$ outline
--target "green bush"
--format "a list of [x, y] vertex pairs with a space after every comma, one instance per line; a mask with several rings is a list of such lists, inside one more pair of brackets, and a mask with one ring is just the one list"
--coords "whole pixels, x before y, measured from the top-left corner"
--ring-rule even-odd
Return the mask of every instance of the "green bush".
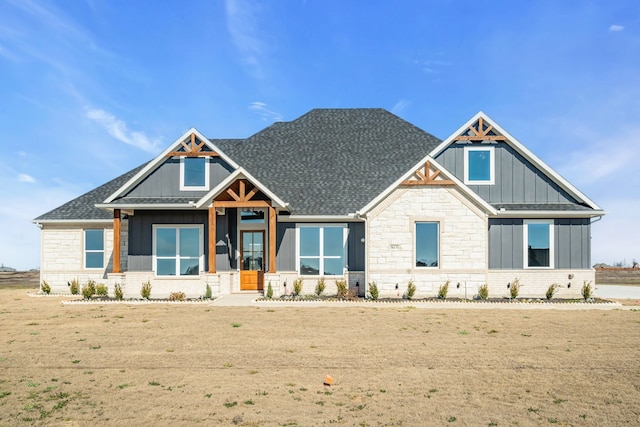
[[80, 292], [80, 287], [79, 282], [77, 278], [74, 278], [70, 283], [70, 291], [72, 295], [78, 295]]
[[370, 283], [369, 284], [368, 288], [371, 299], [376, 300], [377, 300], [379, 296], [379, 292], [376, 281], [374, 281]]
[[[186, 297], [185, 293], [183, 292], [172, 292], [171, 294], [170, 292], [169, 299], [171, 301], [184, 301]], [[148, 296], [144, 298], [147, 298], [148, 300]]]
[[408, 299], [412, 299], [414, 296], [416, 291], [416, 287], [413, 281], [414, 280], [410, 280], [407, 285], [407, 290], [405, 294], [405, 298]]
[[581, 290], [582, 295], [585, 300], [587, 300], [593, 297], [593, 288], [591, 284], [593, 282], [589, 281], [586, 281], [586, 280], [583, 282], [583, 286]]
[[326, 287], [325, 283], [325, 279], [326, 278], [322, 277], [318, 279], [317, 284], [315, 290], [315, 294], [318, 296], [322, 295]]
[[509, 290], [510, 288], [510, 295], [511, 299], [516, 299], [519, 293], [521, 285], [518, 277], [511, 283]]
[[485, 283], [478, 288], [478, 296], [481, 300], [485, 300], [488, 299], [489, 293], [488, 285]]
[[41, 288], [42, 292], [45, 294], [50, 294], [51, 290], [51, 288], [47, 281], [42, 281]]
[[211, 287], [207, 282], [206, 287], [206, 289], [204, 298], [207, 299], [211, 299], [212, 297], [212, 291]]
[[547, 290], [546, 293], [546, 298], [549, 300], [551, 300], [554, 296], [557, 290], [557, 289], [561, 286], [555, 283], [551, 285], [550, 285]]
[[300, 295], [302, 291], [303, 283], [302, 279], [300, 278], [298, 278], [294, 280], [293, 285], [293, 295], [296, 296]]
[[272, 286], [271, 281], [269, 281], [267, 290], [267, 294], [266, 295], [268, 299], [271, 299], [273, 296], [273, 290]]
[[447, 296], [449, 288], [450, 281], [448, 279], [444, 284], [440, 286], [437, 295], [438, 299], [443, 299], [443, 300], [447, 298]]
[[140, 293], [143, 299], [149, 299], [149, 298], [151, 294], [152, 285], [151, 285], [150, 281], [148, 281], [144, 283], [143, 282]]
[[96, 294], [96, 288], [95, 281], [91, 279], [89, 279], [86, 285], [82, 287], [81, 291], [84, 298], [85, 299], [89, 299], [94, 295]]
[[343, 280], [336, 280], [337, 293], [337, 297], [340, 298], [345, 298], [348, 296], [349, 292], [348, 286], [346, 280], [342, 279]]
[[96, 284], [96, 294], [99, 296], [107, 296], [108, 294], [108, 288], [106, 285], [102, 284], [98, 284], [97, 286]]
[[114, 286], [114, 295], [116, 300], [122, 300], [123, 298], [123, 291], [121, 285], [118, 283], [117, 282]]

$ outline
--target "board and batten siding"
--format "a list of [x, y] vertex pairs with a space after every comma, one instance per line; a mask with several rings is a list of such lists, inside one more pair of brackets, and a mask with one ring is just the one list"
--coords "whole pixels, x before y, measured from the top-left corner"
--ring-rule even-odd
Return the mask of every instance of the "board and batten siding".
[[[591, 264], [590, 243], [590, 220], [586, 218], [576, 219], [554, 219], [554, 269], [589, 269]], [[489, 269], [524, 269], [523, 219], [489, 219]]]
[[545, 175], [509, 145], [503, 142], [491, 144], [466, 144], [456, 143], [452, 144], [436, 157], [437, 161], [449, 171], [453, 173], [460, 181], [464, 182], [464, 147], [477, 146], [495, 147], [495, 185], [468, 185], [468, 187], [486, 201], [490, 203], [578, 203], [575, 199]]
[[[201, 197], [207, 193], [207, 191], [180, 191], [180, 158], [169, 158], [141, 182], [124, 197], [188, 197], [192, 196], [197, 197]], [[218, 157], [213, 157], [209, 159], [209, 189], [212, 189], [230, 175], [233, 171], [232, 167]]]

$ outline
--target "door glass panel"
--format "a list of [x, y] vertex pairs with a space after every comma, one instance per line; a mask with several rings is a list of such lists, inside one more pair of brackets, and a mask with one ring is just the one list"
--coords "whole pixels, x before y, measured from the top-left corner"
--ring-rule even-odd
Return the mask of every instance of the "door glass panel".
[[195, 228], [180, 228], [180, 257], [199, 257], [199, 229]]
[[264, 261], [263, 242], [263, 232], [245, 232], [242, 234], [243, 246], [243, 270], [263, 270]]

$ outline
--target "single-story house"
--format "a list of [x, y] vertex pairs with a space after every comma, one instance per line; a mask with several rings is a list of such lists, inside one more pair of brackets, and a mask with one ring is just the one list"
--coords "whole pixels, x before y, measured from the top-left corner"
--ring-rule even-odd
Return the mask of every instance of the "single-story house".
[[335, 293], [335, 280], [346, 280], [351, 289], [365, 296], [369, 283], [376, 282], [381, 296], [403, 295], [410, 280], [417, 286], [416, 297], [435, 295], [440, 285], [450, 281], [449, 296], [473, 298], [482, 284], [488, 284], [490, 297], [508, 296], [510, 284], [517, 278], [522, 285], [520, 295], [542, 296], [553, 282], [560, 286], [558, 296], [579, 296], [583, 281], [594, 281], [595, 273], [591, 266], [591, 223], [606, 213], [484, 113], [478, 113], [443, 141], [383, 109], [315, 109], [292, 121], [276, 123], [245, 139], [209, 139], [192, 127], [150, 161], [33, 220], [41, 227], [41, 280], [46, 280], [54, 292], [68, 292], [68, 283], [74, 279], [122, 286], [126, 296], [137, 297], [144, 282], [152, 283], [152, 297], [182, 291], [189, 297], [203, 296], [208, 284], [214, 296], [244, 291], [264, 291], [270, 283], [276, 296], [292, 292], [293, 281], [301, 277], [304, 293], [312, 293], [319, 279], [324, 276], [328, 293]]

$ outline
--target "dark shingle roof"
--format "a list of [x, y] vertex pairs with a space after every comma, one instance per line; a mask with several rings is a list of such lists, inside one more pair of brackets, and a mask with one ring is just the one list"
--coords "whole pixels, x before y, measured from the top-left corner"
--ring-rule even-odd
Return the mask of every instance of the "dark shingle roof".
[[108, 211], [94, 207], [95, 205], [101, 203], [142, 169], [147, 164], [144, 164], [136, 168], [62, 205], [34, 219], [34, 222], [53, 220], [107, 220], [113, 218], [113, 214]]
[[293, 214], [304, 215], [343, 215], [356, 212], [385, 190], [439, 144], [440, 140], [391, 113], [383, 109], [315, 109], [291, 122], [276, 123], [245, 140], [211, 140], [224, 152], [288, 204]]

